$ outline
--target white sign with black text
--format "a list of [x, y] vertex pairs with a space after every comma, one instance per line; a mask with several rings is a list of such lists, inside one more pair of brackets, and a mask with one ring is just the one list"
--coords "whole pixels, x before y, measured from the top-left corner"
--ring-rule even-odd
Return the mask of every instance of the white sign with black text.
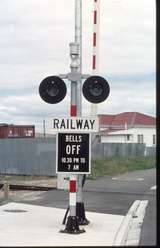
[[55, 131], [64, 132], [68, 131], [73, 132], [93, 132], [98, 132], [99, 130], [99, 119], [97, 118], [86, 118], [76, 117], [73, 117], [69, 118], [54, 118], [52, 123], [53, 123], [52, 129]]

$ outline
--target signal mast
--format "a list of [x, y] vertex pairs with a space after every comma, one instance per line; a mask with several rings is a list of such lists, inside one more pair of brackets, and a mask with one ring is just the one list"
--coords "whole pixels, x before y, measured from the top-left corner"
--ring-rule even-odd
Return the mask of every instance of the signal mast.
[[[100, 0], [92, 0], [94, 1], [93, 18], [93, 30], [92, 51], [92, 74], [94, 75], [98, 75], [99, 73], [99, 42], [100, 24]], [[98, 107], [97, 104], [91, 103], [90, 108], [90, 115], [93, 116], [97, 116], [97, 111]]]

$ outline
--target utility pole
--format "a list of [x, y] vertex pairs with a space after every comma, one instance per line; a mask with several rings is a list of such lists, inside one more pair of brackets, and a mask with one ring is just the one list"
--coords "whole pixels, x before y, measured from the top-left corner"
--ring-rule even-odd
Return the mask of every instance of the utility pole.
[[[78, 184], [77, 186], [77, 179], [79, 175], [78, 176], [75, 174], [73, 174], [69, 176], [69, 193], [70, 191], [69, 198], [69, 216], [67, 220], [66, 226], [64, 230], [61, 230], [61, 232], [70, 233], [76, 233], [76, 234], [85, 232], [85, 230], [81, 229], [79, 229], [79, 221], [77, 215], [77, 204], [76, 200], [77, 190], [79, 186]], [[72, 117], [76, 117], [77, 113], [80, 108], [78, 100], [78, 93], [80, 93], [80, 91], [78, 91], [78, 83], [81, 81], [75, 79], [75, 82], [72, 77], [71, 84], [71, 96], [70, 115]], [[79, 56], [79, 43], [75, 42], [71, 43], [70, 44], [70, 50], [71, 62], [70, 66], [71, 70], [71, 75], [73, 75], [79, 72], [79, 61], [80, 63]], [[77, 28], [76, 23], [75, 26]], [[77, 18], [74, 19], [77, 20]]]
[[[82, 0], [75, 0], [75, 43], [78, 43], [79, 45], [79, 63], [78, 72], [81, 73], [82, 73]], [[80, 79], [77, 83], [77, 116], [82, 116], [82, 80], [80, 77]]]
[[[79, 67], [77, 68], [77, 72], [82, 73], [82, 0], [75, 0], [75, 43], [79, 44]], [[79, 224], [81, 225], [85, 225], [89, 224], [89, 221], [86, 219], [85, 212], [84, 204], [83, 199], [83, 185], [82, 187], [83, 178], [86, 176], [84, 175], [77, 175], [77, 184], [76, 211], [76, 215], [78, 218]], [[77, 116], [82, 116], [82, 79], [80, 79], [77, 83]]]

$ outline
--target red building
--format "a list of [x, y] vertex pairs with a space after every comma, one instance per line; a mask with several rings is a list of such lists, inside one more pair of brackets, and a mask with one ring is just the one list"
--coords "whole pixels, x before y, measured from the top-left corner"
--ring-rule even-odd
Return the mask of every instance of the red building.
[[33, 125], [19, 125], [7, 124], [4, 123], [0, 124], [0, 137], [1, 139], [10, 138], [35, 138], [35, 126]]

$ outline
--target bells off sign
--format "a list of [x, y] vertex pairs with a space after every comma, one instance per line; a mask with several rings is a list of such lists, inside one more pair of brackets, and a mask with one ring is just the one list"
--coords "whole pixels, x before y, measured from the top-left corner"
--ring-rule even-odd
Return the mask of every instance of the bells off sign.
[[59, 173], [63, 173], [84, 174], [90, 174], [91, 161], [91, 154], [90, 147], [91, 149], [90, 141], [91, 143], [90, 134], [88, 133], [70, 133], [66, 132], [68, 133], [58, 133], [57, 136], [57, 151], [56, 172]]

